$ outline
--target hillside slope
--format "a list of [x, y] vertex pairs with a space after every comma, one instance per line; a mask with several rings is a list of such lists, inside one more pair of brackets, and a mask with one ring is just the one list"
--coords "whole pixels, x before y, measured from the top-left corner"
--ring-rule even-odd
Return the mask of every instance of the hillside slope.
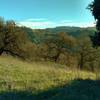
[[86, 37], [90, 35], [93, 35], [95, 33], [96, 29], [95, 27], [89, 27], [85, 28], [75, 27], [65, 26], [61, 26], [59, 27], [54, 28], [40, 29], [32, 29], [24, 27], [22, 29], [28, 34], [29, 38], [32, 42], [38, 43], [42, 41], [43, 41], [43, 39], [47, 38], [49, 36], [53, 36], [53, 37], [57, 36], [58, 33], [63, 32], [64, 32], [75, 37], [81, 37], [79, 36]]
[[8, 56], [1, 56], [0, 59], [0, 100], [67, 100], [65, 99], [70, 100], [100, 100], [100, 81], [95, 81], [96, 77], [96, 74], [89, 72], [76, 70], [71, 70], [62, 65], [57, 64], [49, 62], [34, 62], [30, 63], [19, 60], [19, 59]]

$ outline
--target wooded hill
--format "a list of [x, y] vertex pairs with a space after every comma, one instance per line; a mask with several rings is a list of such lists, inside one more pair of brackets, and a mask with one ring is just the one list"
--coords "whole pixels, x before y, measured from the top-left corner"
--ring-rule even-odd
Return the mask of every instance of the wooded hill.
[[100, 48], [97, 49], [93, 48], [93, 46], [90, 37], [92, 35], [95, 33], [95, 28], [93, 27], [88, 28], [70, 27], [60, 27], [44, 29], [32, 29], [25, 27], [20, 27], [13, 21], [4, 21], [2, 18], [0, 21], [0, 54], [2, 55], [3, 53], [10, 54], [10, 55], [18, 57], [24, 60], [33, 61], [42, 61], [46, 62], [47, 61], [51, 61], [62, 64], [66, 65], [68, 67], [72, 67], [82, 69], [86, 69], [94, 71], [96, 68], [96, 70], [99, 68], [100, 64]]

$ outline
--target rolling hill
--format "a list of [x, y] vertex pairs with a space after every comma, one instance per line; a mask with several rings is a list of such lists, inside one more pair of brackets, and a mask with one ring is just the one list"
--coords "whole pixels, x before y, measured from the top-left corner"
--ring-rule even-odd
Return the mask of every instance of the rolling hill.
[[24, 27], [23, 28], [25, 31], [25, 33], [26, 31], [31, 41], [37, 43], [41, 42], [42, 40], [48, 36], [53, 36], [53, 37], [57, 36], [57, 34], [61, 32], [65, 32], [67, 34], [71, 35], [76, 38], [81, 36], [84, 37], [91, 35], [93, 35], [94, 34], [96, 30], [95, 27], [89, 27], [85, 28], [75, 27], [62, 26], [62, 27], [51, 28], [43, 29], [32, 29]]

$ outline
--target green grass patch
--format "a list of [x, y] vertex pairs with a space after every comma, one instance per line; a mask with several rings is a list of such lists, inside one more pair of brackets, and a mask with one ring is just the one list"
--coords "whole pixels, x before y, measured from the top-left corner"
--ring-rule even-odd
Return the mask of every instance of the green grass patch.
[[100, 100], [100, 95], [99, 97], [100, 91], [100, 82], [98, 81], [96, 81], [96, 74], [88, 71], [84, 71], [76, 70], [75, 69], [71, 70], [65, 66], [51, 62], [31, 62], [31, 63], [19, 60], [19, 59], [8, 56], [1, 56], [0, 59], [0, 100], [82, 100]]

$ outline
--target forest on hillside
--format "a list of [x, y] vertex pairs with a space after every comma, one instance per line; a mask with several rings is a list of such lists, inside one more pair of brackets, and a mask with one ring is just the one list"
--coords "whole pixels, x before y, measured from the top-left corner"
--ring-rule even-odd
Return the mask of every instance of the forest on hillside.
[[16, 24], [13, 20], [7, 21], [6, 21], [2, 18], [0, 18], [0, 55], [5, 54], [9, 54], [13, 56], [18, 57], [24, 60], [29, 61], [42, 61], [47, 62], [45, 61], [50, 61], [62, 64], [72, 68], [84, 69], [94, 71], [100, 69], [100, 48], [94, 48], [94, 46], [92, 42], [90, 37], [93, 36], [96, 30], [94, 27], [83, 28], [75, 27], [60, 27], [44, 29], [32, 29], [25, 27], [21, 26], [21, 27]]

